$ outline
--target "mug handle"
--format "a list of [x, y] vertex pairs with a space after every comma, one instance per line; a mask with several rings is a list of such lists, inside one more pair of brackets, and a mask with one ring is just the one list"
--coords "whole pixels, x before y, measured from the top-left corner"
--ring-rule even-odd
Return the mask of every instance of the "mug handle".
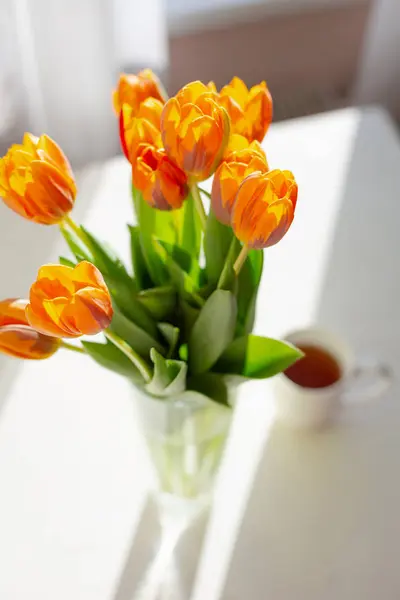
[[382, 396], [390, 387], [392, 383], [393, 377], [391, 368], [387, 365], [374, 360], [364, 360], [355, 366], [348, 376], [345, 384], [345, 388], [343, 396], [343, 400], [347, 402], [361, 402], [365, 400], [373, 400]]

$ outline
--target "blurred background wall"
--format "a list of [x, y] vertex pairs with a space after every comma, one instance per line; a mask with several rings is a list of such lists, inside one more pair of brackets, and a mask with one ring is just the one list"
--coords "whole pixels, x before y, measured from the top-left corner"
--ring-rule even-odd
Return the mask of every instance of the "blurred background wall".
[[225, 14], [221, 9], [217, 19], [207, 22], [204, 16], [196, 25], [188, 20], [180, 25], [178, 19], [171, 24], [171, 52], [170, 87], [173, 92], [193, 77], [205, 80], [213, 79], [220, 87], [238, 73], [249, 85], [266, 79], [274, 97], [276, 119], [287, 118], [334, 108], [348, 103], [350, 91], [357, 69], [370, 3], [362, 1], [339, 3], [318, 2], [302, 4], [295, 0], [291, 4], [266, 2], [251, 3], [244, 0], [242, 7], [237, 3], [236, 7]]
[[400, 0], [145, 0], [0, 0], [0, 154], [27, 129], [37, 134], [45, 131], [58, 141], [76, 166], [114, 156], [119, 151], [115, 123], [111, 105], [111, 92], [120, 71], [136, 71], [148, 65], [159, 74], [171, 93], [192, 79], [214, 80], [220, 87], [236, 73], [250, 85], [266, 79], [275, 99], [275, 119], [279, 120], [331, 109], [357, 102], [377, 102], [387, 106], [394, 115], [400, 117]]

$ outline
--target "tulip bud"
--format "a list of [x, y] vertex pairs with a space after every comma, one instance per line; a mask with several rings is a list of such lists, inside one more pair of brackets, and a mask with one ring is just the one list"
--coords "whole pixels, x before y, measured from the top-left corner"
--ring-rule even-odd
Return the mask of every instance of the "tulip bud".
[[136, 159], [136, 155], [138, 148], [141, 144], [150, 144], [161, 148], [161, 143], [160, 123], [163, 106], [161, 102], [153, 98], [147, 98], [140, 106], [136, 114], [131, 107], [125, 104], [120, 113], [120, 139], [122, 149], [127, 159], [133, 164]]
[[192, 82], [180, 90], [177, 95], [169, 100], [164, 107], [161, 119], [161, 131], [163, 144], [168, 155], [188, 176], [191, 182], [201, 181], [209, 177], [216, 169], [221, 159], [229, 138], [230, 123], [227, 113], [217, 102], [217, 95], [201, 82]]
[[56, 338], [41, 334], [30, 327], [25, 314], [25, 309], [28, 301], [19, 299], [9, 299], [0, 302], [0, 352], [16, 358], [39, 360], [47, 358], [56, 352], [60, 345], [60, 340]]
[[262, 82], [249, 90], [242, 80], [235, 76], [230, 83], [222, 88], [219, 95], [219, 100], [221, 104], [227, 111], [231, 120], [231, 124], [232, 132], [239, 134], [245, 137], [250, 141], [256, 140], [260, 142], [262, 141], [272, 120], [273, 108], [272, 98], [265, 82]]
[[184, 172], [168, 157], [163, 149], [158, 149], [149, 145], [141, 145], [139, 149], [136, 160], [132, 169], [132, 175], [133, 183], [137, 189], [142, 190], [144, 200], [152, 206], [161, 210], [170, 210], [180, 208], [188, 194], [187, 178]]
[[264, 153], [261, 147], [253, 146], [259, 142], [253, 142], [250, 146], [247, 141], [247, 148], [229, 152], [225, 161], [221, 163], [214, 176], [213, 181], [211, 199], [212, 208], [218, 220], [226, 225], [230, 225], [232, 211], [236, 196], [240, 186], [244, 179], [249, 175], [255, 172], [264, 173], [268, 171], [268, 164]]
[[7, 206], [26, 219], [39, 223], [49, 225], [61, 222], [72, 209], [74, 204], [76, 193], [76, 187], [71, 168], [67, 159], [55, 142], [45, 134], [38, 138], [26, 132], [22, 144], [11, 146], [6, 155], [0, 159], [0, 195]]
[[30, 292], [30, 302], [26, 309], [26, 316], [31, 326], [36, 330], [44, 334], [62, 338], [74, 338], [83, 335], [95, 335], [110, 325], [113, 313], [110, 296], [107, 287], [99, 270], [89, 262], [83, 261], [73, 268], [61, 265], [46, 265], [40, 268], [36, 282], [32, 286]]
[[165, 93], [158, 78], [150, 69], [146, 69], [136, 74], [121, 74], [118, 83], [117, 88], [113, 93], [113, 100], [114, 110], [118, 116], [124, 104], [128, 105], [133, 109], [134, 113], [138, 111], [140, 104], [148, 98], [154, 98], [163, 103], [165, 102]]
[[253, 173], [243, 180], [236, 195], [232, 212], [232, 226], [237, 238], [250, 248], [260, 249], [271, 246], [279, 242], [288, 230], [293, 220], [297, 201], [298, 186], [291, 171], [274, 170], [266, 173]]

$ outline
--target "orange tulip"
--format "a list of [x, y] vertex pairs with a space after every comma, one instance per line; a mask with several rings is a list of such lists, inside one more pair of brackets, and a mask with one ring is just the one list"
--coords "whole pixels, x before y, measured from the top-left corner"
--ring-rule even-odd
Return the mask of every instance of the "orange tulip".
[[182, 88], [175, 97], [170, 99], [164, 107], [161, 119], [161, 131], [163, 144], [169, 157], [176, 162], [179, 167], [186, 172], [192, 182], [204, 180], [214, 172], [220, 161], [229, 138], [230, 123], [227, 113], [217, 102], [218, 96], [202, 83], [198, 81], [189, 84]]
[[188, 193], [187, 178], [184, 172], [166, 155], [165, 150], [156, 148], [150, 145], [143, 145], [139, 148], [137, 159], [133, 165], [132, 174], [133, 183], [137, 189], [141, 190], [145, 201], [152, 206], [161, 210], [168, 210], [177, 209], [181, 207]]
[[130, 105], [134, 112], [138, 111], [140, 104], [148, 98], [154, 98], [164, 103], [165, 101], [165, 93], [159, 80], [155, 74], [150, 69], [146, 69], [136, 74], [121, 74], [116, 89], [113, 93], [113, 100], [114, 110], [118, 116], [124, 104]]
[[256, 140], [260, 142], [262, 141], [272, 120], [273, 107], [272, 98], [265, 82], [262, 82], [249, 90], [242, 80], [235, 76], [230, 83], [222, 88], [219, 95], [220, 103], [227, 111], [231, 119], [232, 131], [245, 137], [250, 141]]
[[6, 155], [0, 159], [0, 194], [6, 205], [26, 219], [39, 223], [49, 225], [61, 222], [73, 207], [76, 194], [76, 187], [71, 168], [67, 159], [56, 143], [45, 134], [38, 138], [26, 132], [22, 143], [11, 146]]
[[[230, 225], [232, 211], [236, 196], [240, 186], [244, 179], [249, 175], [256, 172], [263, 173], [268, 172], [268, 164], [264, 153], [261, 148], [256, 147], [252, 148], [247, 142], [248, 147], [240, 150], [234, 151], [228, 154], [226, 161], [221, 163], [214, 176], [213, 181], [211, 197], [212, 208], [218, 220], [226, 225]], [[258, 144], [258, 142], [253, 142], [253, 144]]]
[[298, 187], [293, 175], [290, 171], [275, 170], [265, 173], [254, 173], [245, 178], [240, 186], [235, 199], [232, 214], [232, 226], [237, 237], [250, 248], [263, 248], [271, 246], [279, 242], [288, 230], [293, 220], [297, 199]]
[[127, 159], [133, 164], [136, 159], [136, 153], [140, 144], [150, 144], [161, 148], [161, 141], [160, 124], [163, 105], [160, 101], [153, 98], [147, 98], [140, 106], [136, 114], [131, 107], [125, 104], [120, 113], [120, 139], [122, 149]]
[[224, 153], [223, 161], [230, 162], [236, 161], [249, 163], [248, 156], [252, 157], [256, 154], [268, 164], [265, 152], [259, 142], [255, 140], [250, 143], [245, 137], [238, 134], [231, 134], [229, 141]]
[[30, 302], [26, 308], [26, 316], [31, 326], [39, 332], [49, 335], [62, 338], [74, 338], [83, 335], [93, 335], [98, 333], [109, 326], [113, 313], [110, 296], [107, 287], [99, 270], [89, 262], [83, 261], [73, 268], [61, 265], [46, 265], [40, 268], [37, 280], [32, 286], [30, 292]]
[[41, 334], [30, 327], [24, 312], [29, 301], [18, 299], [7, 299], [0, 302], [0, 352], [4, 353], [10, 356], [18, 358], [39, 360], [47, 358], [56, 352], [60, 345], [60, 340], [56, 338]]

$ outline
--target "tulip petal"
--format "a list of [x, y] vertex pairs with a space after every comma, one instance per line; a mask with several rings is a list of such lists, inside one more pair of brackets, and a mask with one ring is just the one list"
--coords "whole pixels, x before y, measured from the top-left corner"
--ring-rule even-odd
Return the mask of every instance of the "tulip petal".
[[48, 204], [55, 205], [59, 212], [62, 212], [65, 216], [73, 207], [76, 191], [75, 183], [59, 170], [50, 163], [43, 161], [32, 161], [31, 166], [33, 181], [39, 182], [46, 192], [51, 200]]
[[70, 164], [67, 158], [64, 154], [59, 146], [50, 137], [44, 134], [38, 139], [37, 151], [38, 155], [44, 158], [45, 155], [50, 158], [60, 171], [64, 173], [70, 180], [74, 180], [72, 169]]
[[230, 155], [242, 150], [249, 148], [249, 143], [246, 137], [236, 133], [233, 133], [230, 137], [228, 144], [225, 151], [224, 157], [228, 158]]
[[224, 224], [229, 225], [231, 221], [231, 215], [236, 195], [244, 177], [246, 169], [246, 164], [234, 163], [229, 164], [224, 162], [220, 166], [214, 175], [211, 198], [213, 210], [218, 220]]
[[76, 326], [74, 320], [70, 318], [69, 311], [70, 302], [65, 298], [55, 298], [53, 299], [43, 301], [43, 307], [47, 314], [47, 318], [55, 324], [63, 333], [62, 337], [77, 337], [81, 335], [80, 331]]
[[44, 310], [45, 316], [44, 318], [36, 312], [33, 307], [32, 303], [26, 307], [26, 316], [28, 321], [32, 328], [41, 333], [45, 335], [52, 336], [59, 338], [66, 337], [78, 337], [76, 336], [69, 336], [65, 335], [65, 332], [54, 323], [48, 319], [45, 311]]
[[74, 291], [78, 291], [84, 287], [92, 286], [93, 287], [102, 289], [107, 293], [107, 287], [103, 277], [99, 270], [91, 263], [87, 261], [82, 261], [74, 268], [71, 275], [74, 287]]
[[160, 81], [150, 69], [146, 69], [136, 74], [121, 74], [119, 80], [117, 88], [113, 94], [113, 104], [116, 114], [119, 115], [124, 104], [129, 105], [136, 114], [140, 106], [147, 98], [152, 97], [163, 103], [165, 102], [164, 93]]
[[28, 301], [23, 299], [7, 299], [0, 302], [0, 327], [7, 325], [15, 324], [28, 325], [28, 322], [25, 315], [25, 311]]
[[220, 95], [223, 97], [227, 97], [232, 99], [237, 105], [243, 109], [248, 96], [248, 89], [244, 82], [240, 78], [235, 76], [228, 85], [224, 86], [221, 90]]
[[163, 103], [156, 99], [150, 97], [141, 103], [137, 114], [137, 118], [145, 119], [155, 126], [159, 131], [161, 122], [161, 115], [164, 107]]
[[0, 352], [16, 358], [39, 360], [47, 358], [54, 354], [59, 347], [59, 340], [41, 334], [30, 327], [25, 325], [8, 325], [0, 328]]
[[113, 312], [110, 298], [107, 292], [97, 289], [88, 287], [78, 291], [75, 295], [71, 303], [64, 313], [74, 321], [76, 327], [82, 334], [93, 335], [98, 333], [109, 326], [111, 322]]
[[247, 177], [240, 186], [235, 200], [232, 217], [233, 228], [238, 238], [250, 248], [263, 248], [274, 245], [281, 240], [288, 230], [293, 220], [295, 205], [290, 198], [291, 194], [297, 198], [297, 185], [291, 173], [292, 172], [275, 170], [267, 173], [255, 173]]
[[[47, 281], [52, 283], [53, 285], [58, 287], [52, 287], [45, 297], [64, 296], [68, 296], [74, 292], [74, 286], [72, 282], [72, 278], [76, 268], [73, 268], [65, 265], [53, 264], [46, 264], [39, 269], [37, 278], [38, 282], [42, 283]], [[46, 289], [42, 286], [43, 291]]]
[[210, 90], [206, 85], [200, 81], [195, 81], [188, 84], [181, 89], [177, 94], [176, 98], [181, 107], [186, 104], [191, 103], [191, 104], [196, 103], [197, 99], [203, 94], [208, 92], [209, 94]]

